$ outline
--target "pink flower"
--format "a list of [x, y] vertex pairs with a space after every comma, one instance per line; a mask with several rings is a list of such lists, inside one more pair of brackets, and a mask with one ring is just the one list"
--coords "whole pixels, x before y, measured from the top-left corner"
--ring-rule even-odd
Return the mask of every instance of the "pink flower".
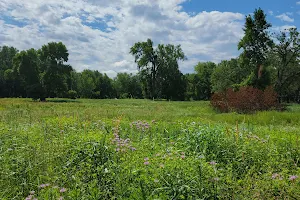
[[181, 158], [184, 159], [185, 157], [185, 155], [181, 155]]
[[67, 191], [67, 189], [65, 188], [61, 188], [60, 191], [60, 193], [63, 193]]
[[63, 200], [64, 199], [61, 195], [59, 198], [59, 200]]
[[143, 159], [146, 161], [149, 161], [149, 158], [147, 157]]
[[145, 164], [143, 165], [147, 165], [151, 164], [147, 161], [143, 163]]
[[32, 200], [32, 197], [34, 196], [30, 195], [24, 199], [27, 200]]
[[275, 179], [281, 176], [277, 173], [273, 173], [275, 174], [272, 174], [272, 179]]
[[41, 188], [45, 188], [51, 185], [48, 183], [46, 184], [42, 184], [38, 187]]
[[214, 161], [209, 162], [210, 165], [214, 165], [218, 164]]
[[288, 178], [290, 179], [288, 180], [293, 181], [299, 177], [295, 175], [293, 175]]

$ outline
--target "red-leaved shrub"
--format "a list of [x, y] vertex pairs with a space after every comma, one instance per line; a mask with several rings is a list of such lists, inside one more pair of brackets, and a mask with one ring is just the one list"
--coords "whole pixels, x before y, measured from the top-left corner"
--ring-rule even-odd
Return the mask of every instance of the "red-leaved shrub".
[[267, 110], [274, 109], [281, 109], [282, 107], [277, 100], [277, 94], [272, 87], [268, 87], [264, 90], [260, 90], [256, 88], [250, 86], [245, 87], [241, 87], [238, 91], [235, 91], [231, 88], [224, 92], [218, 93], [213, 94], [211, 101], [211, 105], [215, 108], [221, 112], [228, 112], [235, 111], [241, 113], [249, 113], [257, 111]]

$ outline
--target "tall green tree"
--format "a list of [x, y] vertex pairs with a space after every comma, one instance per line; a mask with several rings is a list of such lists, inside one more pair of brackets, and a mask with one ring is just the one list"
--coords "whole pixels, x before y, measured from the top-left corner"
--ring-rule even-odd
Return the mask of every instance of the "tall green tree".
[[197, 75], [198, 79], [198, 80], [196, 83], [195, 91], [197, 99], [198, 100], [209, 100], [211, 96], [212, 90], [211, 77], [213, 72], [216, 67], [216, 64], [212, 62], [207, 62], [203, 63], [199, 62], [195, 67], [195, 71]]
[[244, 30], [245, 35], [241, 40], [238, 45], [238, 50], [243, 49], [242, 57], [245, 64], [252, 70], [251, 75], [247, 79], [247, 84], [253, 86], [257, 88], [263, 88], [270, 84], [269, 79], [269, 74], [265, 67], [267, 59], [267, 56], [272, 46], [273, 46], [273, 42], [270, 37], [268, 30], [272, 25], [266, 21], [266, 15], [263, 10], [260, 8], [255, 10], [253, 15], [246, 16], [246, 20]]
[[248, 69], [250, 68], [244, 66], [243, 63], [240, 58], [236, 58], [238, 59], [225, 60], [221, 61], [216, 67], [213, 72], [211, 76], [212, 92], [222, 92], [229, 88], [239, 88], [240, 85], [243, 85], [243, 83], [251, 73], [251, 69]]
[[[95, 96], [96, 82], [96, 78], [94, 72], [91, 70], [86, 69], [81, 73], [80, 74], [80, 82], [79, 93], [81, 97], [86, 98], [92, 98]], [[99, 90], [99, 94], [100, 96], [100, 92]]]
[[139, 77], [136, 75], [125, 73], [118, 73], [115, 79], [114, 80], [114, 85], [116, 92], [117, 99], [118, 98], [142, 98], [142, 89], [141, 84], [139, 80]]
[[175, 81], [172, 79], [181, 80], [182, 76], [178, 68], [178, 60], [184, 60], [185, 56], [180, 46], [168, 45], [158, 45], [158, 49], [154, 49], [152, 41], [149, 39], [145, 42], [138, 42], [130, 49], [130, 53], [135, 57], [135, 61], [137, 64], [140, 71], [141, 81], [143, 85], [144, 94], [146, 98], [160, 98], [164, 96], [168, 98], [175, 95], [170, 93], [171, 89], [174, 85]]
[[14, 69], [15, 71], [19, 76], [24, 87], [26, 91], [26, 96], [35, 99], [41, 98], [43, 99], [45, 98], [45, 94], [41, 78], [42, 78], [40, 70], [40, 61], [38, 53], [35, 49], [30, 49], [26, 51], [22, 51], [15, 56], [13, 62], [14, 60]]
[[156, 88], [157, 80], [156, 81], [157, 69], [158, 65], [157, 56], [156, 52], [153, 47], [153, 43], [151, 39], [149, 39], [145, 42], [140, 42], [136, 43], [131, 47], [130, 52], [135, 58], [135, 62], [137, 63], [138, 67], [138, 69], [142, 72], [139, 74], [141, 74], [143, 81], [145, 90], [147, 91], [146, 94], [148, 98], [156, 98], [157, 96], [157, 92]]
[[0, 47], [0, 97], [18, 96], [22, 95], [22, 92], [18, 79], [13, 72], [13, 57], [18, 53], [17, 49], [13, 47], [3, 46], [4, 47]]
[[169, 44], [167, 45], [159, 44], [156, 50], [157, 56], [158, 66], [157, 81], [158, 95], [160, 98], [164, 98], [174, 100], [184, 100], [184, 94], [186, 89], [186, 85], [183, 74], [179, 71], [178, 60], [184, 60], [185, 56], [180, 46], [181, 45], [176, 46]]
[[281, 33], [277, 35], [277, 41], [270, 59], [273, 61], [273, 65], [276, 71], [276, 75], [275, 88], [279, 96], [279, 101], [281, 101], [284, 96], [289, 96], [293, 90], [292, 88], [297, 89], [297, 81], [299, 84], [300, 76], [300, 63], [299, 65], [300, 57], [300, 35], [296, 28], [292, 28], [287, 31], [281, 31]]
[[32, 49], [18, 53], [13, 60], [14, 66], [14, 70], [20, 78], [26, 90], [27, 97], [31, 97], [43, 101], [48, 97], [62, 97], [64, 93], [66, 93], [68, 89], [68, 85], [67, 81], [70, 76], [71, 71], [73, 70], [71, 66], [64, 63], [68, 61], [68, 51], [64, 44], [60, 43], [51, 42], [44, 46], [38, 50]]
[[51, 42], [46, 45], [43, 45], [39, 51], [41, 63], [41, 67], [40, 68], [43, 73], [43, 84], [45, 88], [47, 96], [53, 97], [58, 96], [63, 96], [63, 94], [67, 92], [68, 88], [67, 79], [71, 75], [72, 67], [65, 64], [68, 60], [69, 53], [65, 45], [61, 42], [55, 43], [57, 42]]

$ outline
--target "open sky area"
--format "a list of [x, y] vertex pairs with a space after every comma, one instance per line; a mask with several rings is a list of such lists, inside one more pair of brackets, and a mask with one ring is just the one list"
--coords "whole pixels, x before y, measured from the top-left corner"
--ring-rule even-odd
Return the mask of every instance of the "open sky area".
[[66, 1], [48, 0], [0, 0], [0, 46], [6, 45], [13, 46], [21, 50], [32, 48], [38, 48], [51, 41], [62, 41], [67, 47], [70, 53], [69, 62], [76, 70], [81, 71], [85, 69], [98, 70], [113, 77], [119, 72], [135, 73], [137, 68], [133, 57], [129, 53], [129, 49], [134, 43], [151, 38], [155, 44], [162, 43], [180, 44], [188, 59], [179, 65], [183, 73], [192, 72], [195, 65], [200, 61], [211, 61], [218, 62], [238, 56], [237, 44], [243, 35], [243, 28], [245, 16], [253, 12], [256, 8], [260, 7], [266, 12], [268, 21], [273, 25], [271, 31], [278, 31], [291, 27], [300, 27], [300, 0], [254, 0], [250, 1], [230, 0], [211, 0], [207, 1], [193, 0], [70, 0]]

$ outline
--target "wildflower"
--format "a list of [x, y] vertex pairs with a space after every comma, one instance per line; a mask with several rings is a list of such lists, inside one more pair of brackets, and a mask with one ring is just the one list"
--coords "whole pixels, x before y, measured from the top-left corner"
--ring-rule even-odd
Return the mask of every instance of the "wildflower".
[[24, 199], [27, 200], [32, 200], [32, 197], [34, 196], [30, 195]]
[[147, 157], [143, 159], [146, 161], [149, 161], [149, 158]]
[[35, 191], [30, 191], [30, 194], [33, 195], [35, 194]]
[[288, 178], [290, 179], [288, 180], [293, 181], [299, 177], [295, 175], [293, 175]]
[[61, 195], [59, 198], [59, 200], [63, 200], [64, 199]]
[[155, 123], [157, 121], [153, 120], [152, 119], [151, 123]]
[[65, 188], [61, 188], [60, 191], [60, 193], [63, 193], [67, 191], [67, 189]]
[[147, 161], [143, 163], [145, 164], [143, 165], [147, 165], [151, 164]]
[[38, 187], [41, 188], [45, 188], [51, 185], [48, 183], [46, 184], [42, 184]]
[[209, 162], [210, 165], [214, 165], [218, 164], [214, 161]]
[[275, 179], [281, 176], [277, 173], [273, 173], [275, 174], [272, 174], [272, 179]]
[[136, 151], [136, 148], [135, 147], [131, 147], [130, 148], [132, 151]]
[[116, 151], [119, 152], [120, 150], [120, 148], [116, 148]]
[[181, 155], [181, 158], [184, 159], [185, 157], [185, 155]]
[[213, 179], [214, 183], [215, 182], [219, 181], [219, 179], [220, 178], [216, 177], [214, 178]]

